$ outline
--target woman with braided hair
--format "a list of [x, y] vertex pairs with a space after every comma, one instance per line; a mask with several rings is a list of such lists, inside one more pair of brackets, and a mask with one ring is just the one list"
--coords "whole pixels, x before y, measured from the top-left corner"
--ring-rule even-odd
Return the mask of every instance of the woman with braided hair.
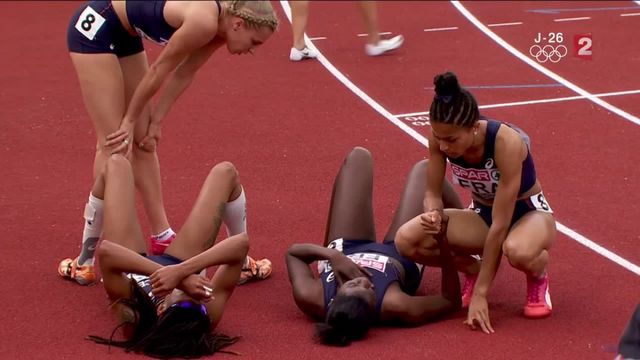
[[[117, 154], [107, 158], [103, 173], [98, 175], [91, 192], [104, 202], [104, 240], [100, 243], [97, 254], [106, 292], [111, 302], [110, 308], [118, 318], [120, 323], [108, 337], [91, 336], [87, 338], [97, 343], [124, 348], [128, 352], [139, 353], [158, 358], [195, 358], [219, 352], [237, 341], [238, 337], [213, 332], [220, 322], [240, 276], [244, 259], [249, 247], [249, 238], [244, 232], [215, 243], [221, 223], [223, 205], [239, 196], [242, 189], [238, 172], [231, 162], [221, 162], [212, 168], [206, 178], [187, 218], [176, 238], [162, 255], [146, 255], [144, 239], [136, 214], [134, 177], [131, 164], [124, 156]], [[123, 330], [124, 340], [114, 339], [118, 328]]]
[[[68, 49], [78, 77], [85, 105], [93, 123], [97, 138], [93, 170], [94, 178], [101, 172], [109, 155], [118, 153], [126, 155], [130, 160], [134, 170], [136, 188], [140, 193], [153, 234], [150, 240], [152, 254], [162, 254], [176, 236], [169, 224], [163, 204], [159, 163], [156, 148], [160, 139], [162, 122], [177, 99], [191, 83], [196, 72], [218, 48], [225, 45], [231, 54], [252, 53], [258, 46], [267, 41], [278, 25], [277, 17], [269, 1], [116, 1], [94, 0], [82, 5], [73, 16], [68, 28]], [[63, 260], [59, 267], [59, 274], [84, 285], [93, 283], [96, 279], [93, 267], [94, 250], [102, 229], [102, 202], [91, 194], [84, 210], [85, 222], [81, 252], [77, 258]], [[241, 282], [266, 277], [271, 273], [269, 260], [255, 261], [248, 256]], [[142, 37], [165, 47], [154, 62], [149, 66], [143, 45]], [[243, 224], [226, 224], [230, 236], [245, 231]], [[164, 84], [164, 90], [152, 109], [151, 100]], [[243, 203], [234, 207], [244, 212]], [[233, 211], [232, 206], [225, 211]]]
[[[400, 253], [414, 261], [427, 262], [438, 255], [437, 244], [432, 235], [439, 230], [443, 215], [449, 217], [447, 237], [458, 260], [458, 267], [465, 275], [462, 297], [463, 307], [469, 307], [465, 323], [473, 329], [479, 327], [486, 333], [494, 332], [489, 319], [487, 296], [503, 253], [512, 266], [525, 274], [527, 281], [527, 298], [523, 314], [529, 318], [541, 318], [551, 315], [552, 305], [549, 293], [549, 278], [547, 270], [550, 249], [557, 233], [553, 213], [543, 194], [541, 185], [536, 175], [528, 136], [515, 126], [481, 117], [477, 103], [472, 94], [460, 86], [455, 74], [448, 72], [436, 76], [434, 80], [436, 94], [430, 108], [432, 131], [429, 138], [430, 164], [427, 170], [427, 187], [424, 199], [424, 212], [400, 227], [396, 240], [396, 245]], [[441, 197], [441, 185], [444, 181], [447, 159], [450, 163], [454, 182], [471, 191], [473, 202], [468, 209], [445, 209]], [[482, 254], [481, 259], [471, 255]]]

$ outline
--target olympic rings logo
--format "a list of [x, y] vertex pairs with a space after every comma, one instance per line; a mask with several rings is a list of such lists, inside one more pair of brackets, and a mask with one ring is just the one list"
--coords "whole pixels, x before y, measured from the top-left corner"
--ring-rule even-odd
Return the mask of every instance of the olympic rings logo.
[[536, 59], [540, 63], [544, 63], [547, 61], [554, 63], [558, 63], [562, 58], [566, 56], [568, 52], [567, 48], [563, 45], [559, 45], [556, 47], [548, 44], [541, 47], [540, 45], [535, 45], [531, 46], [530, 51], [530, 55]]

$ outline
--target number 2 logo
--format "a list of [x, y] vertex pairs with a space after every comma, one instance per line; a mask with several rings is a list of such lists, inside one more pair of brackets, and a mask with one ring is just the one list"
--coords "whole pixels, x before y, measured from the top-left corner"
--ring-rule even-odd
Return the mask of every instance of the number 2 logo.
[[579, 58], [587, 60], [592, 60], [592, 51], [593, 41], [591, 32], [586, 34], [578, 34], [574, 36], [574, 41], [575, 51], [574, 55]]
[[75, 25], [76, 30], [77, 30], [83, 35], [90, 40], [93, 40], [98, 32], [105, 22], [105, 18], [103, 17], [93, 9], [88, 6], [80, 15]]

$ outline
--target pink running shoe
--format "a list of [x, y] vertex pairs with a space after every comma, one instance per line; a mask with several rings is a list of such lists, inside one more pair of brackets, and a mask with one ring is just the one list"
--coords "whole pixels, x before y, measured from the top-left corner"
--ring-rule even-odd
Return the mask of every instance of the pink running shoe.
[[465, 279], [462, 291], [462, 308], [468, 308], [473, 294], [473, 290], [478, 277], [477, 273], [473, 275], [464, 274]]
[[165, 241], [158, 241], [156, 237], [152, 236], [150, 238], [151, 247], [151, 251], [152, 255], [162, 255], [169, 246], [175, 239], [176, 238], [176, 234], [175, 234]]
[[549, 291], [549, 277], [548, 273], [538, 279], [527, 277], [527, 303], [524, 308], [524, 317], [535, 319], [538, 318], [543, 318], [551, 315], [552, 309], [552, 304]]

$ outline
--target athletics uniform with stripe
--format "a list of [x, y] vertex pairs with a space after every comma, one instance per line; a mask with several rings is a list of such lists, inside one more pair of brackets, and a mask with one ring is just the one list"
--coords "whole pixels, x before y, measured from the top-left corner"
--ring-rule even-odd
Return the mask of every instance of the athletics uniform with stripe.
[[[136, 281], [138, 285], [145, 291], [153, 303], [156, 307], [164, 301], [164, 297], [157, 297], [153, 294], [150, 280], [149, 276], [145, 275], [135, 274], [131, 273], [126, 276]], [[165, 254], [161, 255], [157, 255], [145, 256], [149, 259], [160, 265], [165, 266], [174, 265], [182, 263], [182, 260], [170, 255]]]
[[[522, 165], [521, 182], [518, 194], [520, 196], [528, 191], [536, 184], [536, 172], [530, 149], [530, 139], [522, 130], [513, 125], [493, 120], [487, 120], [487, 124], [484, 154], [480, 162], [476, 164], [467, 163], [462, 157], [452, 158], [447, 157], [451, 165], [453, 181], [462, 187], [470, 190], [474, 197], [486, 200], [493, 200], [497, 192], [500, 177], [500, 173], [494, 160], [495, 150], [495, 142], [498, 131], [501, 126], [508, 126], [518, 132], [527, 146], [527, 156]], [[517, 200], [510, 225], [515, 223], [527, 213], [531, 211], [541, 211], [549, 213], [554, 213], [541, 192], [525, 199]], [[492, 207], [473, 201], [470, 206], [485, 222], [489, 227], [492, 223]]]
[[[129, 56], [144, 51], [142, 37], [162, 46], [166, 45], [176, 29], [169, 25], [165, 19], [163, 13], [166, 1], [162, 0], [156, 1], [126, 1], [126, 14], [128, 22], [138, 35], [133, 35], [126, 30], [115, 11], [110, 0], [94, 0], [87, 3], [79, 8], [73, 16], [69, 24], [67, 35], [68, 48], [70, 52], [90, 54], [111, 53], [119, 57]], [[216, 0], [219, 13], [221, 13], [221, 4]]]
[[[421, 280], [423, 266], [415, 263], [401, 256], [397, 251], [393, 241], [379, 243], [368, 240], [346, 240], [341, 238], [331, 242], [328, 247], [342, 252], [355, 263], [367, 269], [372, 275], [369, 280], [374, 284], [373, 288], [376, 298], [376, 313], [379, 318], [385, 293], [392, 283], [398, 282], [402, 290], [409, 295], [415, 295]], [[338, 287], [337, 282], [329, 261], [324, 260], [318, 262], [318, 271], [323, 285], [325, 309], [329, 308], [337, 292]]]

